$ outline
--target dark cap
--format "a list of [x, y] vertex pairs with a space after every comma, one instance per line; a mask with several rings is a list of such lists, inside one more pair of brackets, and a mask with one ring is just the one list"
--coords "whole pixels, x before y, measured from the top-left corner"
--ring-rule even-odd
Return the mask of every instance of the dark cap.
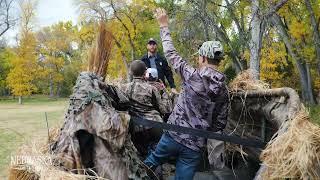
[[147, 44], [153, 44], [151, 43], [157, 44], [156, 40], [153, 38], [151, 38], [149, 39]]

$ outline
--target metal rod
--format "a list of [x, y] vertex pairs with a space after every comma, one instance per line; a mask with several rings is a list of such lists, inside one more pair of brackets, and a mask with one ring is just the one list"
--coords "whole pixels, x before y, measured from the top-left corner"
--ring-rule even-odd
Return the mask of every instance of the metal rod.
[[45, 117], [47, 129], [48, 141], [48, 143], [50, 143], [49, 134], [49, 127], [47, 115], [47, 112], [45, 112]]

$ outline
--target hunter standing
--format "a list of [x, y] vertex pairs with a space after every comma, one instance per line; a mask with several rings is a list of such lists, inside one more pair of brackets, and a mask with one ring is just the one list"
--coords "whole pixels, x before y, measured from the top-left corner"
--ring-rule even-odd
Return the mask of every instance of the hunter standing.
[[[146, 64], [147, 68], [153, 68], [157, 69], [159, 78], [167, 87], [169, 83], [169, 85], [171, 89], [171, 93], [172, 92], [177, 94], [176, 87], [174, 81], [173, 74], [170, 67], [169, 66], [167, 60], [161, 56], [157, 52], [157, 43], [155, 39], [151, 38], [150, 38], [147, 43], [147, 50], [148, 50], [147, 54], [143, 56], [141, 60]], [[168, 83], [166, 83], [165, 79], [166, 79]]]
[[[176, 104], [169, 118], [167, 123], [180, 126], [219, 132], [223, 131], [226, 125], [228, 106], [228, 93], [225, 82], [225, 75], [217, 70], [218, 65], [223, 58], [223, 50], [220, 41], [208, 41], [203, 43], [198, 52], [198, 68], [194, 68], [188, 64], [177, 52], [173, 44], [168, 26], [168, 18], [165, 10], [158, 8], [155, 15], [160, 26], [160, 34], [162, 41], [163, 48], [165, 56], [172, 65], [175, 71], [181, 76], [182, 82], [182, 91], [179, 96]], [[188, 180], [192, 180], [200, 162], [201, 158], [201, 149], [206, 146], [206, 139], [201, 137], [170, 131], [166, 131], [162, 136], [157, 146], [155, 151], [150, 154], [144, 162], [148, 166], [153, 169], [167, 161], [172, 156], [177, 157], [175, 179]]]

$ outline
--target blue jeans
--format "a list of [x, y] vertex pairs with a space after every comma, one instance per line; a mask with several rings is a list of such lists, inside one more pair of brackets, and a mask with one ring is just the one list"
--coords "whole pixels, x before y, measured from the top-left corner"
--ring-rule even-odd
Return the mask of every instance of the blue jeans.
[[149, 155], [144, 162], [144, 163], [152, 169], [153, 169], [169, 160], [169, 157], [173, 157], [171, 156], [177, 157], [176, 163], [176, 167], [175, 180], [192, 180], [194, 176], [201, 159], [201, 153], [193, 150], [182, 145], [175, 141], [171, 136], [166, 133], [164, 133], [161, 138], [156, 148], [156, 150]]

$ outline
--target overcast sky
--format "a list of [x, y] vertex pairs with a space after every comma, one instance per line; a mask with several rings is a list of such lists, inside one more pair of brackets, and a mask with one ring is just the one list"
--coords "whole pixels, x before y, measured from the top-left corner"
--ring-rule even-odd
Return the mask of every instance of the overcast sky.
[[[49, 26], [56, 23], [60, 21], [67, 21], [71, 20], [74, 24], [77, 23], [78, 14], [77, 7], [73, 4], [73, 0], [38, 0], [38, 4], [36, 14], [36, 19], [35, 30], [45, 26]], [[4, 33], [5, 38], [9, 41], [9, 45], [15, 45], [16, 43], [15, 37], [19, 30], [19, 26], [18, 24], [15, 28], [11, 29], [5, 34]], [[15, 8], [18, 9], [18, 7]]]

